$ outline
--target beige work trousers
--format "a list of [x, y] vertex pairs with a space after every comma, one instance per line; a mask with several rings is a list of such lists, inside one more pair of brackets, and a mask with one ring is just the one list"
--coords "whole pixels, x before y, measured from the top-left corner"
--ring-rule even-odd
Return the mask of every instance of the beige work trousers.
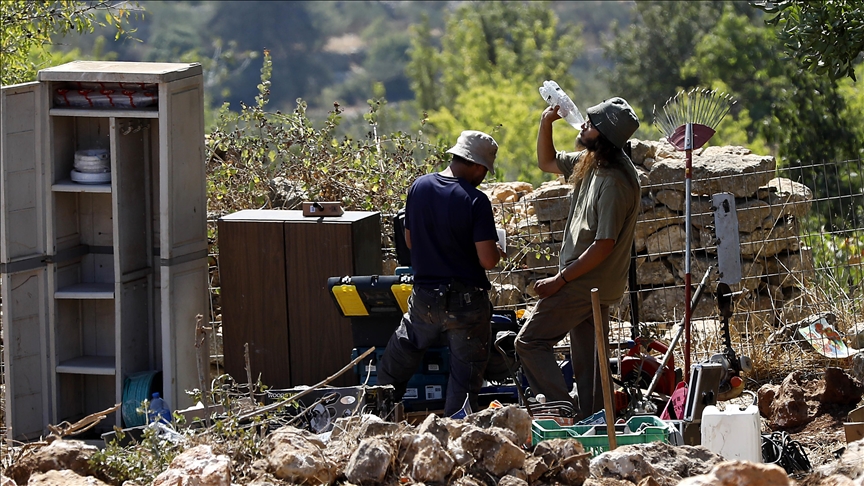
[[[548, 401], [569, 401], [573, 403], [577, 419], [582, 419], [604, 408], [600, 371], [597, 365], [593, 311], [590, 299], [590, 292], [579, 288], [576, 281], [565, 284], [556, 294], [537, 302], [533, 312], [521, 329], [515, 341], [516, 351], [533, 394], [544, 394]], [[553, 347], [569, 333], [571, 338], [571, 361], [578, 398], [571, 397], [561, 370], [553, 352]], [[604, 335], [608, 335], [609, 321], [609, 305], [601, 305], [601, 313], [604, 329]]]

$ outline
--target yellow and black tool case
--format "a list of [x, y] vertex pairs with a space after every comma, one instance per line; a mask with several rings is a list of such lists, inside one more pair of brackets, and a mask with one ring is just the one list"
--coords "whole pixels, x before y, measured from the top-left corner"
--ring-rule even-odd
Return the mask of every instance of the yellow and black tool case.
[[388, 340], [399, 324], [401, 317], [408, 307], [408, 299], [413, 288], [413, 275], [405, 274], [401, 275], [329, 277], [328, 282], [328, 289], [342, 315], [351, 319], [354, 347], [386, 346]]

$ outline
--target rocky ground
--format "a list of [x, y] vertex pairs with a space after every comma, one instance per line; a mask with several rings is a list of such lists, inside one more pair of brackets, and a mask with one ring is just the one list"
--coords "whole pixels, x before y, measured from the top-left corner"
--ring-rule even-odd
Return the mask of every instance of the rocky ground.
[[[592, 458], [577, 440], [557, 439], [544, 441], [531, 447], [531, 417], [517, 406], [483, 410], [460, 421], [430, 415], [418, 426], [387, 422], [371, 414], [339, 419], [333, 431], [323, 436], [289, 426], [280, 427], [264, 438], [259, 457], [241, 474], [229, 455], [236, 454], [223, 444], [185, 443], [180, 454], [151, 483], [158, 486], [177, 485], [228, 486], [239, 483], [258, 486], [290, 484], [381, 484], [532, 485], [555, 484], [606, 486], [655, 486], [680, 485], [755, 486], [759, 485], [864, 486], [864, 440], [846, 445], [841, 424], [849, 410], [860, 402], [864, 387], [842, 370], [830, 367], [821, 377], [809, 379], [800, 372], [793, 372], [779, 385], [765, 385], [757, 393], [766, 431], [784, 431], [802, 445], [815, 469], [789, 477], [780, 466], [729, 461], [701, 446], [674, 446], [658, 442], [623, 446]], [[32, 447], [4, 471], [2, 486], [62, 484], [73, 486], [110, 484], [104, 472], [88, 461], [98, 450], [79, 441], [56, 439]], [[172, 441], [189, 441], [176, 435]], [[123, 486], [145, 484], [128, 481]]]

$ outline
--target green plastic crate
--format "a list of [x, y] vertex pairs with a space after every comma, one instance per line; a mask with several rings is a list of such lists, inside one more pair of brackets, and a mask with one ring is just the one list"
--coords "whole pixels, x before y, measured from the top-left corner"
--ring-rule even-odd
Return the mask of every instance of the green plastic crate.
[[[563, 426], [550, 419], [532, 420], [532, 446], [544, 440], [559, 438], [570, 438], [578, 440], [589, 453], [594, 457], [609, 450], [609, 444], [606, 424], [594, 425], [583, 425]], [[639, 416], [630, 418], [625, 424], [615, 424], [617, 446], [654, 442], [659, 441], [669, 443], [669, 437], [673, 430], [673, 426], [654, 416]]]

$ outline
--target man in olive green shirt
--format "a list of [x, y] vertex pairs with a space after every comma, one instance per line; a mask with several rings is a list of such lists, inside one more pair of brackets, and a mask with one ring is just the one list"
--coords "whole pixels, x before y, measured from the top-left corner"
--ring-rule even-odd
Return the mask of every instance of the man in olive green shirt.
[[[563, 174], [573, 186], [569, 214], [559, 258], [559, 271], [555, 276], [537, 281], [534, 287], [540, 299], [516, 339], [516, 349], [530, 386], [535, 395], [543, 393], [549, 401], [571, 401], [578, 418], [584, 418], [601, 409], [603, 402], [596, 356], [591, 289], [598, 288], [605, 333], [608, 332], [609, 305], [618, 301], [625, 289], [630, 261], [630, 254], [641, 197], [637, 173], [631, 161], [622, 149], [639, 125], [638, 119], [626, 100], [616, 97], [587, 109], [588, 118], [577, 140], [586, 149], [579, 152], [556, 152], [552, 138], [552, 123], [559, 118], [556, 107], [549, 107], [542, 113], [537, 143], [538, 166], [545, 172]], [[572, 330], [574, 354], [571, 360], [579, 399], [570, 396], [552, 348]]]

